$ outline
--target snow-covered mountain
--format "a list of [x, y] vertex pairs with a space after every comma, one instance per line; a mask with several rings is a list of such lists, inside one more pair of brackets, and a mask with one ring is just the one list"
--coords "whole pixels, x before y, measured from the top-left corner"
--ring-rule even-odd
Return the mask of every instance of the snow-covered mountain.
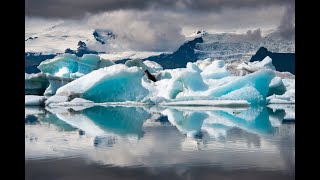
[[218, 34], [214, 34], [199, 30], [185, 37], [186, 41], [173, 52], [153, 51], [137, 51], [129, 48], [117, 34], [108, 29], [95, 29], [88, 27], [80, 26], [77, 24], [67, 26], [62, 22], [57, 22], [54, 24], [43, 24], [43, 26], [35, 28], [30, 24], [26, 27], [25, 40], [26, 63], [35, 59], [45, 60], [47, 55], [52, 56], [63, 53], [71, 53], [81, 57], [84, 54], [99, 54], [99, 56], [113, 61], [133, 59], [136, 58], [147, 59], [158, 62], [165, 68], [170, 68], [185, 67], [186, 62], [194, 62], [199, 59], [204, 59], [209, 58], [229, 61], [238, 60], [242, 60], [249, 61], [254, 54], [258, 51], [260, 47], [266, 47], [270, 52], [283, 53], [295, 53], [295, 40], [285, 40], [281, 39], [276, 31], [274, 31], [263, 37], [260, 35], [253, 38], [248, 36], [248, 34], [222, 33]]

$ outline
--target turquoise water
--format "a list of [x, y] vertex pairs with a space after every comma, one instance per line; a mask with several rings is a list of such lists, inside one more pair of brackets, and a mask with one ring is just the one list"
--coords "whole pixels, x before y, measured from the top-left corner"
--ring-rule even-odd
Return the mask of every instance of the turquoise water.
[[109, 106], [48, 108], [26, 107], [25, 124], [25, 143], [26, 179], [78, 179], [148, 179], [271, 179], [295, 179], [295, 108], [292, 104], [272, 107], [228, 108], [206, 107], [141, 107]]

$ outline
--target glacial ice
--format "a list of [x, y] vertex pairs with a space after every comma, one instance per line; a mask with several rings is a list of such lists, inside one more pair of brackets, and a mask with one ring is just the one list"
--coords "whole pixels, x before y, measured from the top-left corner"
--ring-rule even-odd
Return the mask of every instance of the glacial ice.
[[[49, 87], [48, 85], [43, 95], [54, 95], [57, 89], [67, 84], [77, 78], [84, 76], [92, 71], [97, 69], [114, 65], [115, 63], [112, 61], [101, 58], [97, 55], [91, 54], [86, 54], [79, 58], [75, 55], [66, 53], [66, 54], [59, 55], [52, 59], [49, 59], [40, 63], [38, 67], [45, 78], [49, 83]], [[30, 84], [30, 80], [28, 80], [28, 84]], [[26, 84], [27, 87], [27, 81]]]
[[59, 55], [52, 59], [49, 59], [40, 63], [40, 64], [38, 67], [42, 73], [45, 73], [50, 74], [54, 76], [63, 77], [70, 77], [70, 74], [73, 73], [77, 72], [78, 70], [77, 56], [72, 54], [65, 54], [63, 55]]
[[276, 78], [273, 78], [271, 82], [270, 81], [268, 96], [275, 94], [277, 95], [281, 95], [285, 93], [287, 89], [286, 88], [282, 80], [282, 78], [278, 77], [274, 77]]
[[266, 99], [269, 105], [270, 104], [294, 104], [295, 102], [295, 79], [282, 79], [284, 85], [286, 89], [285, 93], [281, 94], [274, 94], [270, 96], [269, 95]]
[[100, 60], [100, 57], [96, 55], [90, 54], [86, 54], [79, 58], [77, 62], [78, 64], [78, 72], [83, 74], [87, 74], [96, 69], [98, 64]]
[[89, 73], [94, 70], [105, 67], [111, 66], [115, 64], [115, 63], [109, 60], [103, 59], [97, 55], [91, 54], [86, 54], [81, 57], [80, 58], [73, 54], [72, 54], [64, 53], [66, 54], [58, 55], [53, 59], [49, 59], [40, 63], [38, 67], [42, 73], [50, 74], [50, 75], [58, 77], [73, 78], [81, 77], [82, 76]]
[[[81, 98], [89, 101], [93, 103], [120, 103], [131, 102], [151, 104], [174, 105], [194, 105], [201, 106], [212, 105], [231, 106], [238, 105], [245, 106], [249, 104], [253, 105], [270, 103], [294, 103], [294, 75], [275, 71], [271, 58], [267, 57], [262, 62], [255, 62], [232, 64], [226, 64], [221, 60], [205, 59], [192, 63], [187, 63], [186, 68], [168, 69], [164, 70], [158, 63], [147, 60], [143, 61], [139, 59], [128, 60], [125, 64], [115, 64], [111, 61], [103, 59], [96, 55], [85, 55], [80, 58], [69, 54], [65, 54], [43, 62], [39, 66], [41, 73], [50, 84], [43, 95], [53, 95], [58, 97], [49, 98], [46, 102], [47, 105], [54, 103], [58, 103], [65, 106], [75, 104], [80, 104], [83, 102], [77, 102], [69, 103], [75, 98]], [[149, 80], [144, 71], [147, 70], [158, 80], [155, 82]], [[235, 75], [234, 71], [240, 70], [246, 70], [246, 73], [241, 75]], [[28, 74], [25, 79], [30, 79]]]
[[223, 60], [217, 60], [215, 61], [214, 61], [201, 72], [202, 77], [208, 79], [218, 79], [226, 77], [231, 75], [230, 72], [227, 71], [226, 68], [225, 64]]
[[77, 79], [62, 87], [57, 90], [57, 94], [80, 94], [80, 97], [91, 101], [98, 102], [111, 102], [134, 101], [140, 101], [148, 95], [148, 91], [141, 84], [141, 79], [144, 74], [140, 68], [136, 67], [128, 67], [122, 64], [118, 64], [106, 68], [102, 68], [94, 71], [82, 77]]

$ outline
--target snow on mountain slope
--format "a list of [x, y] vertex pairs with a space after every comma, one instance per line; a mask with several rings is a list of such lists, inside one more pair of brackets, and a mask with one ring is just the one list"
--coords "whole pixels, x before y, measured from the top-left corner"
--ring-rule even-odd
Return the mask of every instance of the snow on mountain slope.
[[158, 55], [166, 52], [154, 52], [150, 51], [146, 52], [134, 51], [127, 47], [126, 43], [123, 43], [121, 39], [117, 38], [117, 34], [107, 29], [95, 29], [89, 26], [81, 25], [78, 23], [66, 22], [59, 20], [55, 21], [46, 21], [34, 23], [31, 21], [26, 22], [25, 37], [25, 52], [32, 53], [51, 54], [57, 54], [64, 53], [66, 49], [76, 50], [80, 41], [85, 43], [87, 48], [91, 50], [96, 51], [104, 57], [109, 57], [115, 60], [122, 59], [126, 59], [131, 57], [135, 58], [140, 57], [138, 58], [147, 57], [153, 55]]
[[[198, 54], [198, 59], [204, 59], [209, 57], [217, 59], [226, 60], [236, 60], [243, 59], [248, 60], [248, 58], [255, 54], [256, 51], [262, 46], [266, 47], [269, 51], [274, 52], [295, 52], [295, 41], [289, 41], [280, 39], [279, 37], [273, 36], [273, 32], [269, 35], [257, 39], [249, 40], [244, 37], [244, 35], [232, 34], [228, 33], [216, 34], [212, 34], [201, 32], [201, 36], [203, 40], [203, 43], [197, 43], [195, 49], [195, 53]], [[191, 37], [195, 37], [192, 34]]]
[[[94, 51], [99, 52], [100, 56], [114, 61], [118, 60], [138, 58], [147, 59], [151, 56], [157, 56], [161, 54], [172, 54], [176, 52], [144, 51], [137, 51], [132, 49], [125, 41], [125, 40], [118, 37], [117, 32], [113, 32], [108, 29], [96, 29], [81, 23], [65, 22], [60, 20], [47, 22], [45, 21], [39, 23], [39, 21], [35, 22], [28, 20], [26, 24], [25, 35], [25, 52], [31, 53], [54, 54], [64, 53], [66, 49], [76, 50], [80, 41], [85, 43], [87, 48]], [[225, 60], [237, 60], [242, 59], [249, 60], [262, 45], [272, 52], [295, 52], [295, 42], [293, 41], [283, 40], [276, 35], [278, 34], [274, 31], [264, 37], [260, 37], [257, 39], [242, 38], [247, 34], [224, 33], [214, 34], [199, 30], [190, 35], [185, 37], [186, 41], [191, 41], [200, 37], [203, 41], [199, 41], [185, 52], [179, 52], [179, 57], [189, 57], [182, 54], [193, 54], [195, 59], [204, 59], [209, 57], [211, 58]], [[175, 50], [178, 51], [185, 44], [183, 44]], [[133, 39], [137, 37], [129, 37]], [[184, 62], [182, 66], [186, 66]]]

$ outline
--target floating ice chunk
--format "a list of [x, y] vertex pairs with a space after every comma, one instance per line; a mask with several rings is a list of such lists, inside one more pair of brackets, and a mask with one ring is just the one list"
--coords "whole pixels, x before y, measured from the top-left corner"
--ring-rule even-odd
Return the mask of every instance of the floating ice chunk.
[[281, 78], [280, 77], [277, 77], [273, 78], [271, 82], [270, 81], [268, 96], [273, 95], [271, 94], [275, 94], [280, 95], [285, 93], [286, 89], [286, 88]]
[[57, 94], [60, 93], [72, 94], [75, 93], [81, 94], [84, 99], [90, 100], [96, 102], [111, 102], [134, 101], [140, 101], [148, 95], [148, 90], [144, 88], [141, 84], [141, 79], [144, 75], [140, 68], [136, 67], [128, 67], [122, 64], [118, 64], [109, 67], [96, 70], [62, 87], [57, 90]]
[[37, 68], [41, 70], [41, 72], [50, 74], [55, 76], [62, 77], [70, 77], [70, 74], [73, 73], [77, 72], [78, 70], [77, 56], [72, 54], [64, 54], [62, 55], [57, 55], [55, 58], [46, 60], [40, 63], [39, 67]]
[[267, 56], [261, 61], [256, 61], [252, 62], [252, 66], [253, 64], [254, 66], [266, 69], [276, 70], [277, 69], [273, 66], [272, 61], [272, 59], [268, 56]]
[[267, 98], [267, 102], [270, 104], [278, 104], [276, 103], [283, 104], [291, 104], [295, 103], [295, 79], [282, 79], [282, 81], [286, 89], [286, 91], [285, 93], [281, 95], [277, 95], [275, 94], [268, 97]]
[[212, 79], [218, 79], [232, 75], [226, 70], [225, 64], [223, 60], [215, 60], [217, 61], [213, 61], [210, 65], [205, 68], [201, 74], [201, 75], [203, 78]]
[[25, 106], [40, 106], [44, 105], [44, 103], [46, 99], [46, 97], [42, 96], [30, 95], [26, 95], [25, 98]]

